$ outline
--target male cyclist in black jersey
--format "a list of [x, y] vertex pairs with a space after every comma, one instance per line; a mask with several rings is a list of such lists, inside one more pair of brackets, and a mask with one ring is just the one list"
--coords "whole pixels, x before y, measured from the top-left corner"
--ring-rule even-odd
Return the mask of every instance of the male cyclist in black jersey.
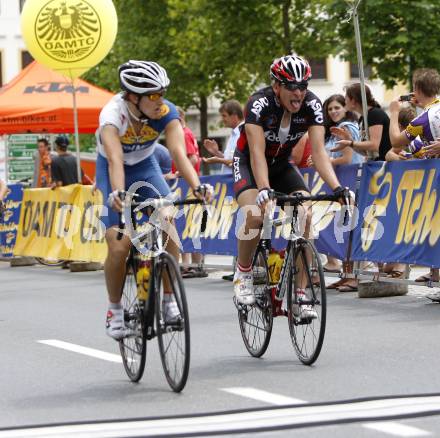
[[[248, 211], [245, 218], [245, 235], [238, 238], [238, 260], [234, 280], [234, 293], [238, 302], [245, 305], [252, 305], [255, 301], [251, 266], [252, 258], [260, 237], [256, 231], [262, 227], [264, 211], [270, 199], [271, 190], [290, 194], [294, 192], [309, 192], [299, 171], [289, 163], [289, 157], [293, 148], [307, 131], [312, 147], [312, 155], [316, 170], [335, 193], [344, 192], [336, 176], [324, 147], [324, 134], [322, 104], [319, 98], [308, 89], [308, 82], [311, 77], [311, 68], [306, 60], [293, 54], [276, 59], [270, 67], [271, 86], [259, 90], [250, 97], [246, 107], [245, 123], [242, 128], [233, 159], [233, 169], [234, 191], [240, 208], [258, 205], [259, 209]], [[301, 306], [298, 312], [304, 318], [316, 318], [316, 312], [309, 306]], [[297, 294], [305, 296], [305, 290], [298, 290]]]

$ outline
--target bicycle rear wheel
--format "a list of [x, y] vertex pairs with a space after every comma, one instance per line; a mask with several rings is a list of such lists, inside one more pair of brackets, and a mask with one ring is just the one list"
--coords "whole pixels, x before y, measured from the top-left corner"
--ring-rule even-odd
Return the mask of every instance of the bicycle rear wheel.
[[136, 278], [139, 264], [139, 260], [130, 254], [126, 264], [126, 271], [122, 294], [122, 303], [124, 310], [125, 325], [129, 332], [128, 336], [122, 338], [119, 342], [120, 352], [126, 372], [131, 381], [138, 382], [141, 378], [144, 371], [146, 359], [146, 339], [144, 327], [144, 314], [145, 302], [138, 299], [138, 292]]
[[[294, 348], [300, 361], [307, 365], [313, 364], [319, 356], [323, 343], [326, 324], [326, 292], [323, 271], [320, 258], [313, 244], [305, 239], [299, 239], [296, 244], [287, 277], [288, 283], [288, 293], [287, 300], [289, 329]], [[305, 290], [305, 297], [298, 298], [297, 289]]]
[[[156, 326], [160, 355], [165, 375], [168, 383], [174, 392], [180, 392], [184, 387], [188, 377], [190, 361], [190, 337], [189, 316], [184, 287], [179, 268], [174, 258], [169, 253], [162, 253], [155, 273], [156, 303]], [[168, 293], [167, 299], [175, 300], [179, 314], [171, 318], [169, 314], [166, 313], [164, 303], [164, 292]]]
[[270, 341], [273, 323], [273, 312], [269, 281], [269, 275], [265, 250], [259, 246], [256, 252], [252, 266], [253, 271], [254, 291], [256, 300], [255, 304], [249, 306], [245, 305], [237, 304], [238, 310], [238, 319], [243, 340], [247, 350], [254, 357], [261, 357], [266, 351]]

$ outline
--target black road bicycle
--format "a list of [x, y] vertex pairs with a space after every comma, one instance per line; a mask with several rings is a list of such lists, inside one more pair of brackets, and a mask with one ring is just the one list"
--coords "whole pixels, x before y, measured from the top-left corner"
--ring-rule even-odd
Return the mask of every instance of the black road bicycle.
[[[174, 392], [180, 392], [186, 384], [190, 363], [190, 330], [188, 309], [184, 286], [178, 265], [174, 257], [165, 251], [163, 245], [159, 211], [165, 207], [200, 204], [204, 202], [197, 199], [188, 199], [180, 201], [173, 201], [164, 198], [149, 200], [143, 203], [130, 201], [131, 221], [124, 224], [132, 242], [131, 248], [126, 263], [126, 271], [122, 294], [125, 322], [128, 334], [118, 342], [125, 370], [131, 381], [138, 382], [142, 377], [145, 367], [147, 342], [157, 336], [162, 365], [168, 383]], [[180, 316], [167, 323], [163, 309], [164, 293], [164, 282], [170, 290], [166, 291], [176, 301]], [[147, 290], [141, 293], [142, 288], [140, 271], [147, 258], [149, 263], [149, 278]], [[149, 220], [139, 232], [136, 228], [135, 214], [140, 211], [146, 211], [149, 215]], [[202, 233], [206, 224], [206, 210], [204, 210], [201, 223]], [[117, 237], [122, 239], [122, 232]]]
[[[276, 192], [272, 197], [277, 200], [278, 205], [289, 204], [291, 209], [286, 220], [277, 220], [270, 222], [275, 226], [290, 222], [291, 229], [278, 283], [271, 283], [267, 261], [271, 246], [271, 239], [261, 238], [254, 255], [252, 265], [254, 290], [256, 301], [253, 305], [245, 305], [238, 303], [234, 296], [234, 302], [238, 310], [238, 318], [243, 341], [249, 353], [255, 357], [260, 357], [265, 353], [270, 341], [274, 317], [287, 316], [291, 339], [297, 355], [301, 362], [307, 365], [313, 364], [319, 356], [323, 343], [326, 324], [326, 291], [324, 279], [324, 273], [319, 255], [312, 242], [298, 234], [297, 228], [298, 222], [298, 207], [308, 201], [337, 201], [341, 195], [324, 195], [307, 196], [297, 193], [290, 196]], [[287, 309], [282, 307], [283, 301], [286, 296]], [[347, 206], [349, 192], [345, 196]], [[305, 291], [299, 297], [298, 290]]]

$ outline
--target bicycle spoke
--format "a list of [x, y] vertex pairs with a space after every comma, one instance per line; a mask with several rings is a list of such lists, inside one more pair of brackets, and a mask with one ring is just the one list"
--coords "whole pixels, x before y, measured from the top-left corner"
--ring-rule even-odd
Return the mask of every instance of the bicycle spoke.
[[326, 304], [324, 280], [320, 259], [312, 243], [304, 239], [296, 243], [295, 256], [288, 277], [288, 312], [289, 328], [295, 351], [302, 362], [309, 365], [316, 361], [322, 347], [325, 330], [326, 314]]
[[[186, 382], [189, 370], [190, 349], [189, 321], [184, 288], [179, 269], [175, 261], [169, 254], [163, 253], [161, 256], [161, 265], [158, 277], [158, 288], [156, 304], [156, 322], [158, 333], [159, 348], [164, 371], [168, 382], [172, 389], [177, 392], [182, 390]], [[164, 292], [167, 292], [169, 299], [175, 300], [180, 315], [178, 323], [166, 323], [167, 314], [164, 313], [163, 307], [164, 303]]]
[[241, 333], [245, 345], [249, 353], [255, 357], [261, 357], [266, 350], [269, 343], [271, 334], [273, 317], [272, 312], [272, 306], [269, 287], [268, 272], [264, 249], [258, 248], [253, 263], [253, 273], [255, 282], [254, 287], [254, 291], [256, 299], [256, 303], [251, 306], [246, 306], [238, 305], [238, 316]]

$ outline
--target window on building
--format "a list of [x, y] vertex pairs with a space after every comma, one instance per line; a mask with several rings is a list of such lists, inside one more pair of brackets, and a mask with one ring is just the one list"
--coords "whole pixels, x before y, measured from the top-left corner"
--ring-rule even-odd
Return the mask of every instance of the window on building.
[[25, 2], [27, 0], [19, 0], [19, 6], [20, 14], [22, 10]]
[[34, 59], [31, 54], [27, 51], [22, 51], [21, 54], [21, 59], [22, 69], [23, 69], [29, 65]]
[[[359, 71], [358, 64], [356, 63], [350, 63], [350, 78], [353, 79], [358, 79], [359, 77]], [[364, 66], [364, 74], [365, 78], [369, 78], [371, 75], [371, 67], [367, 65], [368, 66]]]
[[327, 70], [326, 59], [324, 58], [318, 58], [314, 59], [308, 59], [308, 61], [312, 71], [312, 79], [316, 79], [327, 80]]

